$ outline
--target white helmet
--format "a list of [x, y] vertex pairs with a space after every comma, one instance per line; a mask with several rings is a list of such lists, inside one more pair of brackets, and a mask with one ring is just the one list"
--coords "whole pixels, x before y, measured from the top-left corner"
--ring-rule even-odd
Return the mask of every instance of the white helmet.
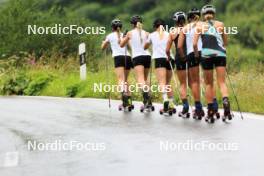
[[215, 14], [216, 12], [216, 10], [214, 6], [212, 5], [207, 5], [203, 6], [201, 11], [202, 15], [204, 15], [208, 13], [212, 13]]
[[173, 16], [173, 20], [177, 22], [184, 21], [185, 23], [186, 18], [186, 14], [184, 12], [180, 11], [178, 12], [176, 12]]

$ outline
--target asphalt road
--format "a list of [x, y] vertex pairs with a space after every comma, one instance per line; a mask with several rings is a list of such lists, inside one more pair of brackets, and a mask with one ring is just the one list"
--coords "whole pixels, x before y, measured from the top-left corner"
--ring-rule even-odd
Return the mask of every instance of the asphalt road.
[[[244, 113], [245, 120], [241, 120], [236, 112], [235, 119], [227, 124], [219, 120], [214, 124], [208, 124], [204, 121], [196, 121], [192, 119], [182, 119], [175, 115], [171, 117], [159, 115], [158, 111], [143, 114], [139, 112], [139, 103], [135, 103], [136, 109], [131, 113], [117, 111], [118, 101], [112, 101], [112, 106], [109, 110], [107, 100], [54, 98], [38, 97], [0, 97], [0, 176], [7, 176], [126, 176], [148, 175], [157, 176], [172, 176], [180, 175], [187, 176], [191, 175], [200, 176], [220, 176], [224, 175], [237, 176], [253, 176], [264, 175], [264, 116]], [[58, 149], [63, 145], [72, 146], [71, 150], [67, 147]], [[162, 105], [155, 105], [157, 109]], [[33, 144], [39, 147], [33, 148]]]

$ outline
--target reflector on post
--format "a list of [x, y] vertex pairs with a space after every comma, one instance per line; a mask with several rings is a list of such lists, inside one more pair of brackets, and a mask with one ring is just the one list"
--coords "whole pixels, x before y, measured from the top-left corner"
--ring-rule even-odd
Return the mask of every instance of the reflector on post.
[[86, 48], [85, 43], [81, 43], [79, 46], [79, 50], [80, 66], [80, 78], [81, 80], [85, 80], [86, 78]]

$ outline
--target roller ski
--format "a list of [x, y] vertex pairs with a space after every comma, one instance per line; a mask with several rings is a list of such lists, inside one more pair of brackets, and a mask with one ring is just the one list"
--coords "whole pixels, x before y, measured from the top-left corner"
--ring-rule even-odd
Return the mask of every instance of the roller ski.
[[224, 113], [222, 117], [222, 121], [225, 122], [228, 120], [232, 120], [233, 118], [233, 114], [231, 112], [230, 108], [230, 104], [227, 98], [225, 101], [224, 99], [223, 105], [224, 109]]
[[214, 123], [216, 119], [215, 119], [214, 115], [215, 117], [215, 113], [214, 109], [210, 109], [208, 108], [207, 116], [205, 117], [205, 121], [208, 123]]
[[176, 114], [176, 108], [175, 110], [173, 102], [165, 101], [164, 100], [163, 107], [160, 111], [160, 115], [161, 115], [165, 114], [166, 116], [166, 114], [170, 116], [173, 116], [171, 115]]
[[204, 111], [203, 110], [202, 108], [201, 110], [195, 109], [193, 113], [193, 119], [198, 120], [202, 120], [202, 119], [205, 115]]
[[190, 118], [189, 108], [183, 107], [183, 110], [180, 112], [179, 112], [178, 116], [184, 118]]
[[131, 112], [134, 108], [134, 104], [133, 106], [132, 101], [131, 97], [130, 97], [123, 95], [122, 98], [123, 103], [118, 107], [119, 111], [127, 111]]
[[141, 113], [146, 112], [150, 112], [155, 111], [155, 109], [153, 105], [152, 104], [151, 98], [150, 98], [149, 94], [145, 92], [144, 94], [143, 92], [143, 97], [144, 101], [143, 99], [143, 104], [140, 108], [140, 112], [143, 112]]

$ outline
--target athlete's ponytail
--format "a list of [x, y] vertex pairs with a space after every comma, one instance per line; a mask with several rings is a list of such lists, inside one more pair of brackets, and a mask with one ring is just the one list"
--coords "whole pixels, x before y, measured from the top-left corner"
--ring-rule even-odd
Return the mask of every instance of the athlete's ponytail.
[[209, 21], [214, 19], [214, 14], [210, 13], [208, 13], [203, 16], [203, 17], [205, 21]]
[[142, 29], [143, 27], [142, 23], [138, 21], [136, 24], [136, 28], [139, 30], [140, 42], [143, 43], [142, 33]]
[[116, 30], [118, 38], [118, 42], [120, 42], [121, 38], [121, 28], [119, 27], [118, 26]]
[[165, 21], [162, 19], [156, 19], [153, 23], [153, 28], [157, 30], [158, 30], [160, 40], [162, 40], [164, 36], [164, 31]]
[[159, 27], [159, 37], [161, 41], [164, 37], [164, 27], [165, 26], [161, 25]]
[[196, 22], [200, 20], [200, 16], [199, 15], [195, 15], [193, 20]]

